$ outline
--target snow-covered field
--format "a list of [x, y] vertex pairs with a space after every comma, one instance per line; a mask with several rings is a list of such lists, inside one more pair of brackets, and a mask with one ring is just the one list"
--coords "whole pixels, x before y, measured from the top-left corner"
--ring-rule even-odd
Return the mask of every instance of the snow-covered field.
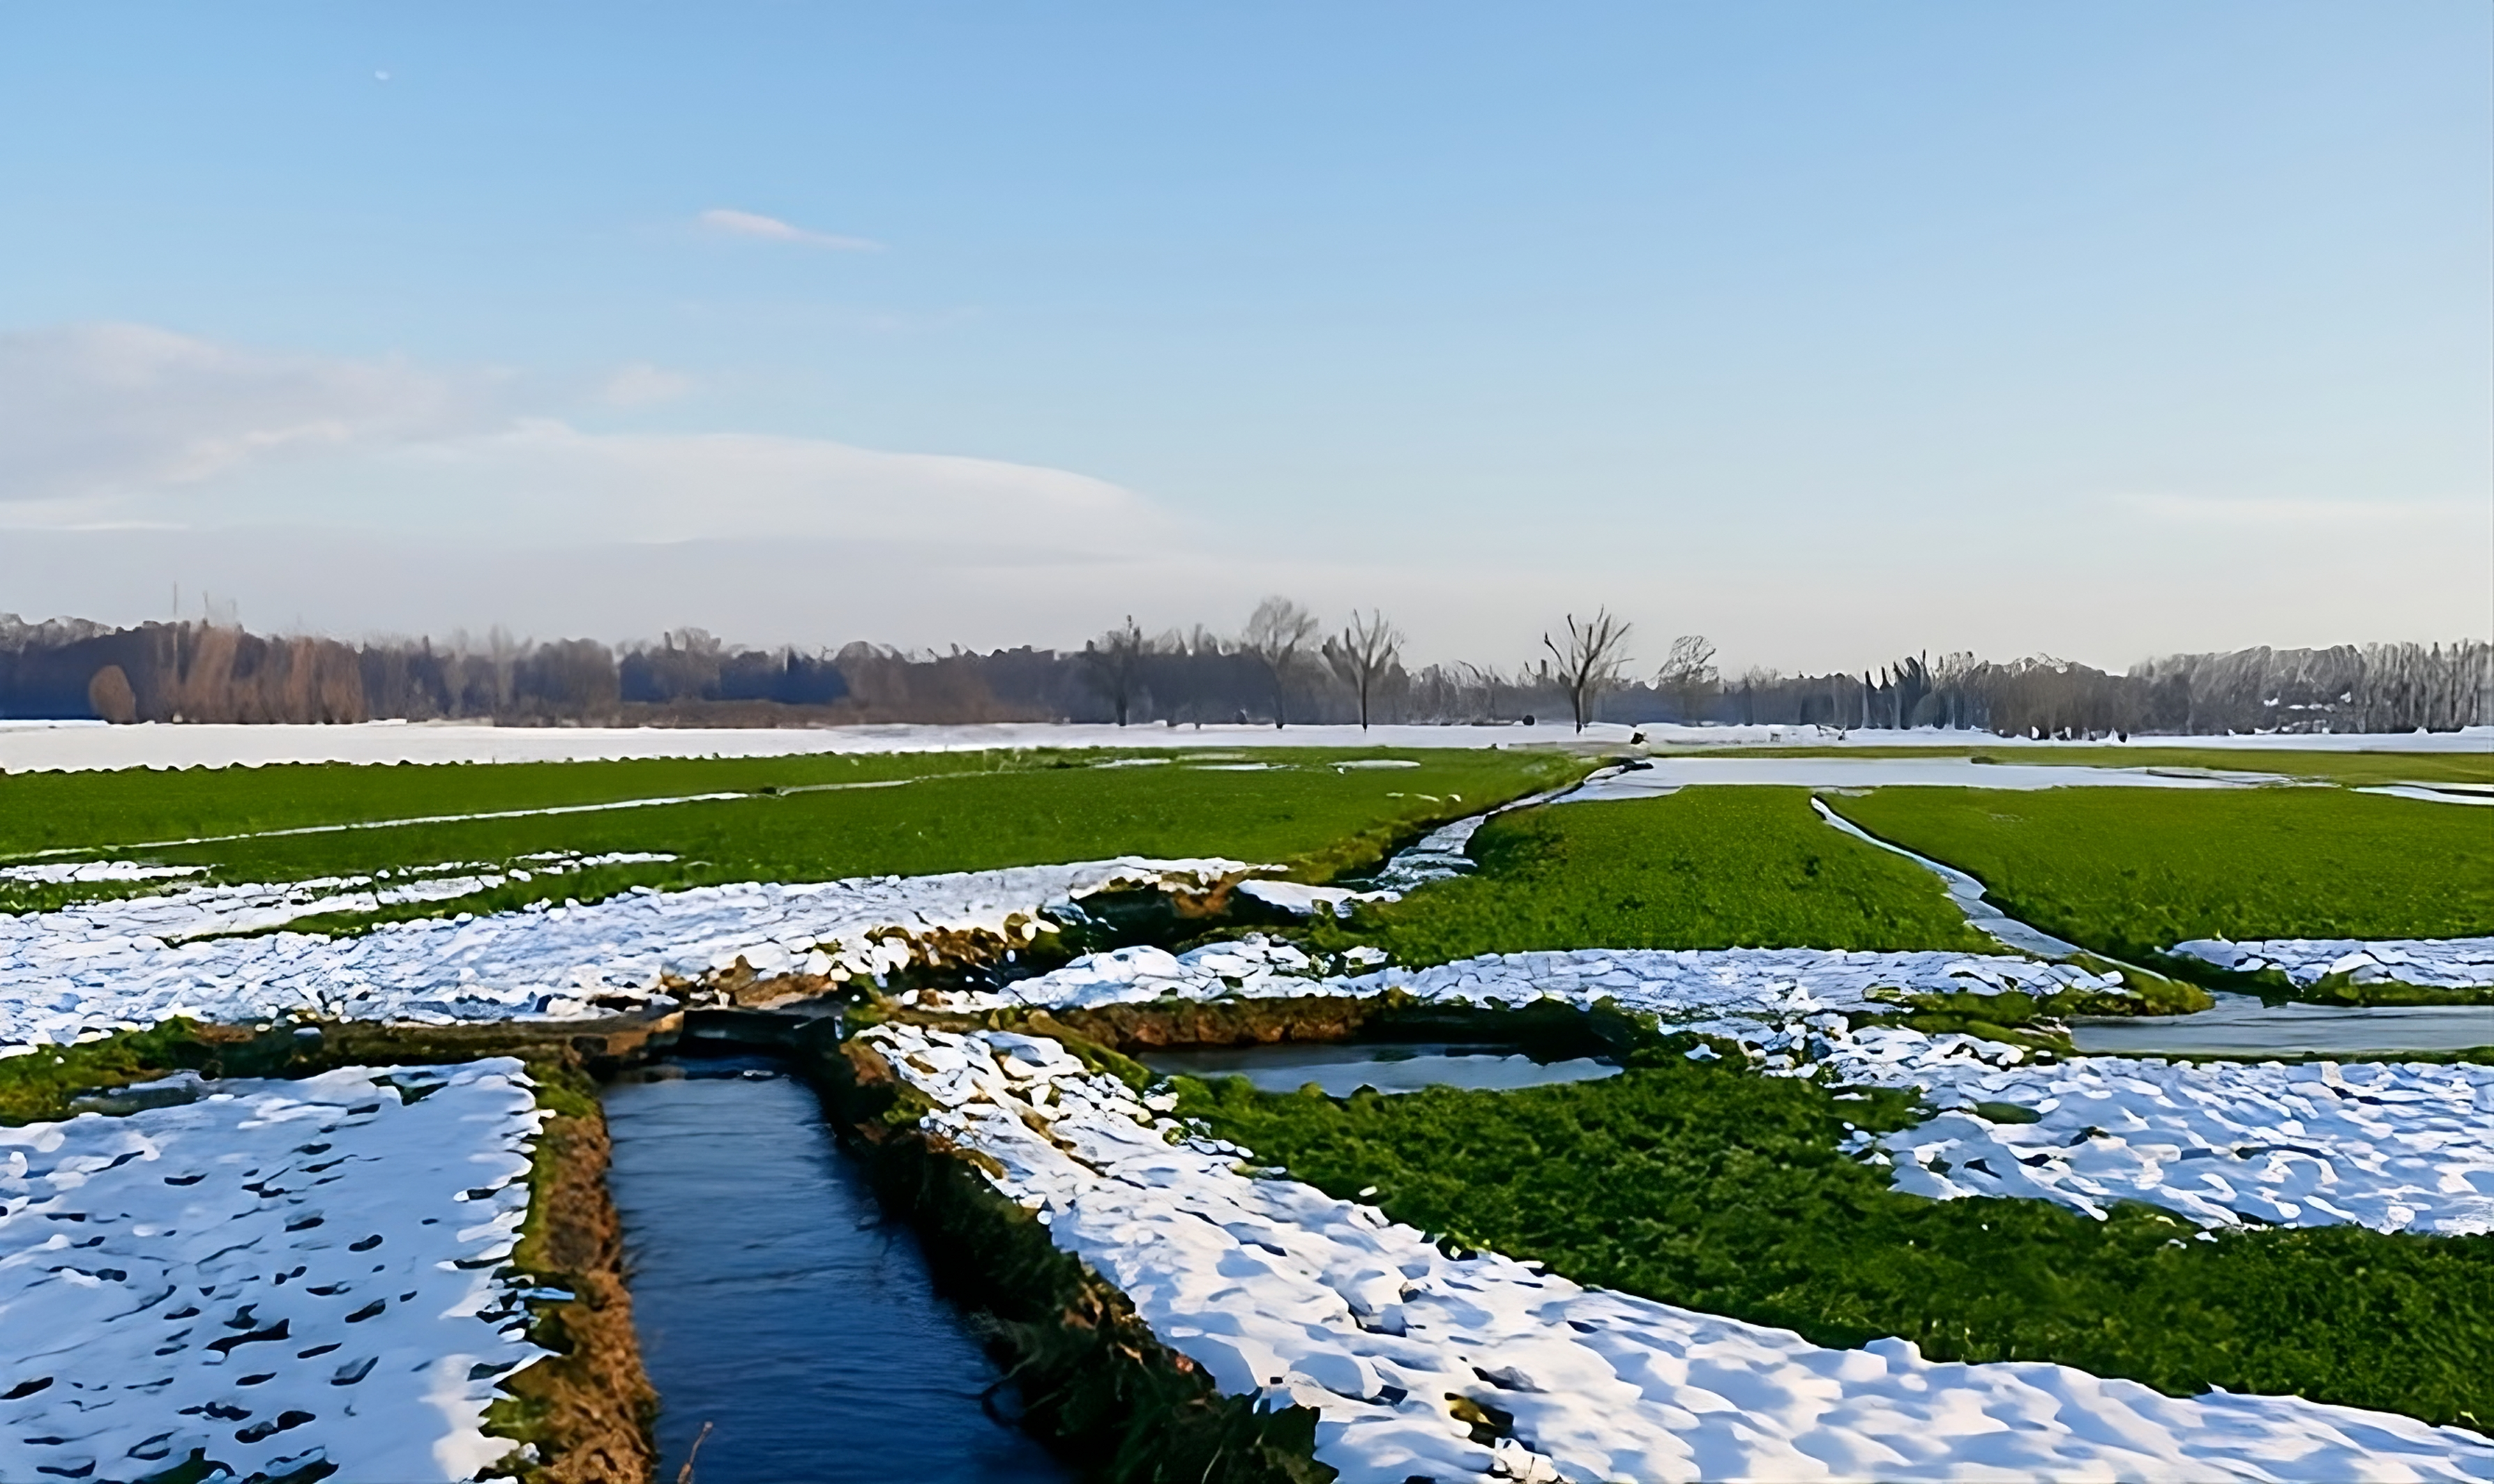
[[0, 1130], [0, 1479], [130, 1479], [182, 1463], [196, 1449], [240, 1475], [284, 1472], [325, 1458], [349, 1480], [465, 1479], [510, 1449], [480, 1430], [497, 1378], [541, 1354], [525, 1341], [518, 1295], [492, 1275], [514, 1245], [527, 1202], [528, 1147], [540, 1116], [517, 1061], [489, 1060], [459, 1067], [337, 1072], [302, 1080], [200, 1083], [190, 1104]]
[[1546, 997], [1588, 1008], [1603, 998], [1697, 1028], [1725, 1017], [1743, 1026], [1761, 1016], [1894, 1007], [1871, 992], [1928, 993], [2022, 991], [2041, 995], [2069, 987], [2126, 994], [2118, 979], [2071, 965], [2006, 955], [1819, 950], [1572, 950], [1492, 954], [1423, 968], [1382, 968], [1355, 975], [1318, 977], [1309, 956], [1288, 943], [1252, 934], [1175, 954], [1149, 945], [1095, 954], [988, 993], [947, 996], [947, 1003], [973, 1009], [1020, 1005], [1063, 1009], [1149, 1001], [1166, 995], [1200, 1000], [1231, 995], [1253, 998], [1315, 995], [1370, 996], [1397, 987], [1424, 1000], [1516, 1007]]
[[[243, 766], [291, 762], [394, 763], [567, 761], [654, 757], [746, 757], [806, 754], [1054, 747], [1244, 747], [1292, 746], [1477, 747], [1585, 742], [1619, 746], [1640, 732], [1653, 744], [2013, 748], [2069, 745], [1964, 732], [1856, 730], [1844, 732], [1801, 725], [1708, 726], [1596, 724], [1580, 735], [1562, 723], [1523, 726], [1238, 726], [1171, 727], [1025, 723], [953, 726], [902, 725], [809, 729], [507, 728], [460, 723], [329, 725], [142, 724], [0, 722], [0, 772]], [[2137, 738], [2126, 744], [2138, 747], [2494, 753], [2494, 727], [2455, 733]]]
[[[1187, 1141], [1118, 1081], [1089, 1075], [1054, 1043], [997, 1033], [952, 1034], [889, 1024], [867, 1035], [936, 1106], [925, 1127], [997, 1163], [996, 1189], [1041, 1215], [1055, 1241], [1123, 1290], [1161, 1340], [1204, 1368], [1223, 1391], [1309, 1406], [1320, 1413], [1317, 1455], [1351, 1484], [1395, 1484], [1417, 1473], [1455, 1479], [1994, 1478], [2494, 1479], [2494, 1441], [2404, 1417], [2265, 1396], [2166, 1397], [2144, 1386], [2045, 1363], [1932, 1364], [1902, 1341], [1831, 1351], [1783, 1332], [1579, 1286], [1492, 1254], [1450, 1259], [1418, 1231], [1293, 1181], [1244, 1176], [1231, 1148]], [[1481, 1444], [1448, 1408], [1456, 1395], [1511, 1415], [1506, 1437]]]
[[[1962, 1036], [1932, 1037], [1896, 1026], [1852, 1031], [1825, 1022], [1761, 1039], [1793, 1054], [1795, 1070], [1823, 1063], [1842, 1082], [1921, 1088], [1939, 1113], [1911, 1129], [1856, 1141], [1862, 1153], [1893, 1166], [1897, 1188], [1936, 1198], [1990, 1196], [2048, 1198], [2099, 1217], [2116, 1200], [2146, 1201], [2208, 1226], [2357, 1224], [2377, 1229], [2457, 1234], [2494, 1232], [2494, 1067], [2418, 1063], [2175, 1063], [2154, 1058], [2090, 1056], [2037, 1063], [2018, 1049]], [[2034, 1121], [2000, 1121], [1976, 1108], [1983, 1104], [2015, 1105]]]
[[[168, 943], [214, 935], [265, 932], [304, 918], [325, 914], [370, 912], [394, 905], [452, 899], [513, 883], [554, 878], [593, 867], [671, 862], [673, 855], [636, 852], [585, 857], [551, 852], [505, 867], [446, 863], [366, 876], [311, 878], [281, 884], [178, 885], [169, 890], [121, 898], [106, 909], [73, 907], [53, 915], [63, 928], [75, 931], [81, 913], [108, 925], [106, 931], [136, 932]], [[199, 866], [148, 866], [126, 861], [0, 866], [0, 880], [48, 884], [113, 883], [179, 879], [205, 871]]]
[[[1740, 785], [1862, 789], [1892, 786], [1956, 786], [2018, 791], [2096, 786], [2187, 789], [2236, 788], [2274, 780], [2254, 771], [2221, 775], [2048, 764], [1978, 764], [1965, 757], [1912, 758], [1659, 756], [1644, 765], [1591, 783], [1567, 797], [1570, 803], [1658, 797], [1691, 785]], [[2257, 758], [2250, 758], [2245, 769], [2257, 768]]]
[[730, 967], [741, 955], [756, 972], [885, 973], [910, 962], [928, 934], [970, 932], [1029, 936], [1046, 907], [1114, 886], [1206, 881], [1245, 868], [1237, 862], [1126, 859], [1063, 865], [799, 884], [753, 883], [665, 893], [642, 890], [586, 906], [552, 906], [493, 916], [395, 922], [348, 939], [283, 931], [237, 937], [199, 937], [259, 925], [286, 906], [291, 888], [206, 891], [80, 904], [61, 911], [0, 917], [0, 1051], [183, 1015], [231, 1022], [291, 1013], [349, 1018], [432, 1021], [593, 1015], [599, 998], [651, 996], [668, 974], [691, 979]]
[[1429, 968], [1314, 978], [1308, 958], [1290, 945], [1254, 937], [1173, 954], [1149, 947], [1093, 955], [955, 1008], [993, 1008], [1012, 1003], [1065, 1009], [1153, 1000], [1377, 994], [1398, 987], [1426, 1002], [1518, 1007], [1543, 997], [1585, 1008], [1606, 998], [1680, 1028], [1744, 1042], [1773, 1070], [1798, 1075], [1825, 1065], [1844, 1083], [1920, 1088], [1942, 1110], [2011, 1102], [2039, 1115], [2033, 1124], [1994, 1124], [1968, 1111], [1949, 1111], [1885, 1140], [1876, 1158], [1894, 1162], [1899, 1188], [1942, 1198], [1976, 1194], [2050, 1197], [2096, 1215], [2114, 1199], [2150, 1200], [2209, 1224], [2354, 1222], [2383, 1229], [2494, 1231], [2494, 1068], [2411, 1064], [2354, 1067], [2174, 1063], [2158, 1059], [2091, 1056], [2036, 1064], [2018, 1048], [1963, 1036], [1932, 1037], [1894, 1026], [1848, 1032], [1843, 1013], [1887, 1007], [1874, 991], [1995, 993], [2110, 985], [2080, 967], [2001, 956], [1814, 951], [1571, 951], [1493, 955]]
[[[2494, 987], [2494, 936], [2438, 940], [2328, 940], [2296, 939], [2236, 942], [2221, 939], [2191, 940], [2175, 945], [2171, 952], [2195, 957], [2223, 968], [2249, 973], [2275, 968], [2296, 985], [2309, 985], [2334, 974], [2348, 974], [2355, 983], [2397, 983], [2443, 988]], [[2494, 1031], [2494, 1007], [2488, 1007], [2489, 1029]]]

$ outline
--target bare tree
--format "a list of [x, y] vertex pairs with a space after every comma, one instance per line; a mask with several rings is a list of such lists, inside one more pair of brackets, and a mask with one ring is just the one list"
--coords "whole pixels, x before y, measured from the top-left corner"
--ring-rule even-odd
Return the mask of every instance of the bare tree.
[[1546, 631], [1541, 642], [1559, 667], [1556, 680], [1569, 696], [1575, 730], [1581, 733], [1592, 718], [1593, 710], [1600, 692], [1617, 684], [1628, 660], [1625, 647], [1631, 631], [1630, 623], [1607, 613], [1605, 606], [1581, 627], [1571, 615], [1566, 617], [1567, 642], [1564, 647]]
[[1690, 713], [1700, 708], [1707, 693], [1718, 685], [1719, 676], [1713, 662], [1717, 650], [1703, 635], [1683, 635], [1674, 639], [1654, 681], [1658, 690], [1671, 697], [1681, 720], [1690, 720]]
[[1144, 636], [1130, 614], [1123, 624], [1085, 644], [1082, 657], [1094, 683], [1111, 703], [1117, 726], [1127, 725], [1138, 686], [1145, 646]]
[[1324, 658], [1336, 676], [1356, 692], [1361, 729], [1370, 726], [1372, 700], [1382, 681], [1395, 669], [1405, 635], [1374, 609], [1364, 618], [1354, 609], [1349, 627], [1336, 639], [1327, 642], [1323, 650]]
[[1304, 649], [1321, 629], [1316, 616], [1291, 599], [1277, 595], [1264, 598], [1252, 613], [1241, 640], [1244, 646], [1264, 665], [1270, 682], [1275, 728], [1284, 727], [1286, 693], [1290, 673], [1302, 660]]

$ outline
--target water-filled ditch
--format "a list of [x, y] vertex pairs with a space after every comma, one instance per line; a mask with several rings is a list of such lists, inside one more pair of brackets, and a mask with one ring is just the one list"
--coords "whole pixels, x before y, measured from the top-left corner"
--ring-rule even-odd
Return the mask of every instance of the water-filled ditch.
[[1242, 1076], [1265, 1092], [1293, 1092], [1312, 1081], [1329, 1096], [1346, 1097], [1364, 1085], [1384, 1093], [1405, 1093], [1439, 1084], [1471, 1090], [1509, 1090], [1550, 1083], [1591, 1080], [1618, 1074], [1618, 1064], [1592, 1056], [1540, 1061], [1516, 1046], [1452, 1044], [1284, 1042], [1270, 1045], [1144, 1051], [1138, 1058], [1156, 1072], [1204, 1078]]
[[610, 1084], [602, 1100], [614, 1148], [609, 1182], [624, 1222], [634, 1316], [649, 1377], [662, 1398], [657, 1426], [662, 1479], [674, 1479], [703, 1430], [696, 1475], [702, 1484], [770, 1484], [867, 1473], [924, 1484], [1035, 1484], [1073, 1476], [1026, 1436], [989, 1417], [980, 1400], [999, 1376], [958, 1313], [938, 1295], [914, 1234], [885, 1218], [862, 1171], [838, 1150], [812, 1090], [765, 1059], [729, 1058], [663, 1064]]
[[2376, 1056], [2421, 1052], [2446, 1052], [2494, 1045], [2494, 1006], [2435, 1005], [2354, 1008], [2297, 1003], [2266, 1004], [2256, 996], [2217, 992], [2215, 1008], [2194, 1015], [2151, 1017], [2073, 1017], [2069, 1027], [2077, 1050], [2091, 1054], [2266, 1056], [2314, 1055]]

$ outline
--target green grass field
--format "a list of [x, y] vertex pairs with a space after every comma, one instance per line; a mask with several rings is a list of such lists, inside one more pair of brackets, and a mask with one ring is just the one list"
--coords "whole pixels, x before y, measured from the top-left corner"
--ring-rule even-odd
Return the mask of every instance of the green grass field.
[[[504, 888], [485, 896], [409, 909], [428, 913], [500, 909], [549, 896], [593, 899], [626, 888], [988, 868], [1131, 854], [1229, 857], [1288, 864], [1300, 879], [1320, 880], [1374, 862], [1383, 851], [1439, 823], [1577, 776], [1587, 765], [1559, 753], [1452, 749], [1409, 755], [1413, 768], [1340, 767], [1378, 760], [1378, 752], [1295, 751], [1269, 755], [1262, 771], [1224, 771], [1192, 758], [1150, 766], [1106, 766], [1108, 755], [1076, 753], [919, 754], [896, 757], [380, 768], [312, 766], [192, 772], [22, 774], [0, 778], [0, 851], [18, 857], [69, 847], [96, 857], [210, 866], [213, 880], [274, 883], [443, 862], [502, 863], [535, 852], [675, 854], [677, 863], [594, 869]], [[733, 799], [294, 833], [249, 833], [443, 815], [599, 804], [728, 792]], [[62, 889], [17, 888], [18, 910], [59, 899]], [[243, 837], [138, 848], [148, 842], [214, 834]]]
[[2391, 1236], [2354, 1227], [2228, 1232], [2201, 1242], [2180, 1219], [2133, 1205], [2102, 1223], [2044, 1200], [1931, 1200], [1889, 1190], [1883, 1173], [1840, 1152], [1845, 1127], [1900, 1128], [1914, 1116], [1901, 1093], [1844, 1103], [1814, 1081], [1758, 1076], [1728, 1063], [1688, 1063], [1664, 1044], [1631, 1057], [1632, 1070], [1606, 1080], [1494, 1094], [1439, 1089], [1395, 1097], [1257, 1094], [1243, 1079], [1181, 1083], [1181, 1112], [1340, 1198], [1370, 1198], [1390, 1216], [1464, 1246], [1544, 1262], [1566, 1278], [1795, 1331], [1822, 1345], [1849, 1348], [1887, 1334], [1913, 1340], [1934, 1360], [2052, 1360], [2188, 1396], [2218, 1386], [2401, 1411], [2438, 1422], [2494, 1420], [2494, 1237]]
[[1871, 833], [1973, 873], [2003, 911], [2061, 937], [2114, 956], [2138, 957], [2187, 939], [2454, 937], [2494, 933], [2494, 810], [2315, 788], [2190, 791], [2096, 788], [2006, 793], [1956, 788], [1893, 788], [1827, 803]]
[[1997, 945], [1970, 929], [1931, 872], [1834, 830], [1813, 813], [1806, 790], [1766, 787], [1690, 788], [1657, 799], [1544, 806], [1499, 816], [1475, 833], [1471, 849], [1478, 873], [1422, 887], [1398, 903], [1363, 908], [1349, 924], [1323, 933], [1382, 946], [1406, 965], [1445, 962], [1484, 953], [1576, 948], [1820, 947], [1840, 949], [1997, 951]]
[[2323, 780], [2357, 786], [2401, 783], [2494, 783], [2494, 751], [2468, 753], [2330, 752], [2279, 748], [2242, 749], [2127, 745], [1969, 746], [1903, 747], [1655, 748], [1657, 756], [1820, 757], [1864, 759], [1969, 757], [1978, 763], [2123, 769], [2198, 769]]

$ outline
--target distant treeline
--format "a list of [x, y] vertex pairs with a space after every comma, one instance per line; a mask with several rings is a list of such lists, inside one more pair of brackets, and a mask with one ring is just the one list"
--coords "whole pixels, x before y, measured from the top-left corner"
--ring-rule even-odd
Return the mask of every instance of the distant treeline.
[[[617, 649], [589, 639], [524, 643], [505, 634], [350, 644], [325, 638], [258, 636], [231, 625], [183, 621], [116, 629], [74, 620], [33, 625], [0, 614], [0, 717], [239, 722], [474, 719], [512, 724], [816, 724], [918, 721], [1336, 722], [1377, 720], [1485, 725], [1570, 716], [1569, 687], [1549, 664], [1512, 672], [1468, 664], [1405, 667], [1398, 633], [1379, 618], [1322, 641], [1301, 609], [1269, 605], [1242, 639], [1201, 629], [1148, 636], [1130, 622], [1077, 651], [1023, 649], [914, 654], [856, 642], [834, 652], [735, 649], [696, 629]], [[1592, 716], [1617, 722], [1814, 723], [1834, 728], [1948, 727], [2042, 736], [2444, 730], [2494, 721], [2494, 647], [2476, 641], [2175, 655], [2144, 662], [2121, 676], [2042, 657], [1997, 663], [1962, 654], [1906, 657], [1860, 674], [1720, 676], [1703, 638], [1681, 637], [1659, 669], [1639, 677], [1623, 653], [1589, 702]]]

